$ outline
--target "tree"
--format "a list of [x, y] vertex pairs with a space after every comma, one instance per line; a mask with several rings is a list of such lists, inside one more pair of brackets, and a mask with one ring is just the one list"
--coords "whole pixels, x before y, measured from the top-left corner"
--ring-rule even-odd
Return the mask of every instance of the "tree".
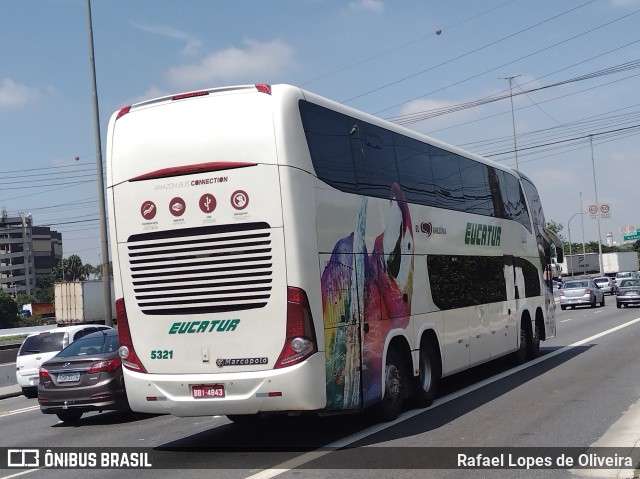
[[564, 241], [565, 240], [563, 236], [559, 233], [563, 230], [563, 225], [559, 223], [557, 223], [553, 220], [549, 220], [547, 223], [546, 227], [551, 231], [557, 235], [560, 239]]
[[40, 302], [47, 303], [53, 303], [55, 294], [54, 291], [54, 280], [53, 271], [52, 274], [47, 276], [41, 276], [36, 278], [36, 296]]
[[87, 279], [89, 275], [87, 271], [86, 265], [83, 264], [79, 256], [75, 255], [72, 255], [67, 258], [60, 261], [52, 270], [52, 275], [55, 281], [81, 281]]
[[[99, 264], [95, 266], [87, 265], [91, 269], [91, 273], [95, 279], [102, 280], [102, 266], [103, 265]], [[108, 262], [108, 269], [110, 278], [114, 277], [113, 276], [112, 262]]]
[[21, 294], [17, 295], [17, 296], [15, 300], [19, 308], [26, 304], [33, 303], [38, 303], [39, 301], [37, 297], [32, 295]]
[[18, 318], [18, 306], [15, 300], [8, 294], [3, 291], [0, 291], [0, 327], [6, 328], [15, 326]]

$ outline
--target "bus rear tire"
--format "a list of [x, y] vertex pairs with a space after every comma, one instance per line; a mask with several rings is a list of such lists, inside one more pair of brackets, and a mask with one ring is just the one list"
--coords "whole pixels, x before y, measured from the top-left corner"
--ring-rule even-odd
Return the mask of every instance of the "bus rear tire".
[[521, 319], [520, 334], [520, 345], [518, 349], [512, 353], [512, 359], [515, 364], [518, 365], [524, 364], [526, 361], [528, 356], [529, 346], [530, 341], [532, 341], [531, 337], [530, 328], [527, 328], [526, 323], [527, 319], [523, 318]]
[[227, 417], [231, 422], [239, 424], [249, 424], [257, 422], [261, 416], [260, 414], [248, 414], [246, 415], [227, 415]]
[[531, 339], [528, 343], [527, 354], [527, 359], [533, 359], [537, 357], [539, 353], [540, 345], [540, 339], [542, 335], [541, 324], [540, 326], [539, 321], [536, 320], [533, 333]]
[[421, 343], [419, 362], [419, 374], [414, 380], [414, 388], [412, 401], [416, 407], [423, 408], [429, 407], [433, 402], [436, 396], [441, 373], [441, 362], [436, 349], [432, 341], [426, 340]]
[[407, 377], [405, 372], [404, 365], [400, 355], [395, 348], [390, 348], [387, 353], [384, 378], [384, 394], [382, 400], [371, 408], [371, 412], [376, 419], [386, 422], [396, 419], [402, 411], [403, 403], [403, 398], [405, 394], [405, 389], [407, 385]]

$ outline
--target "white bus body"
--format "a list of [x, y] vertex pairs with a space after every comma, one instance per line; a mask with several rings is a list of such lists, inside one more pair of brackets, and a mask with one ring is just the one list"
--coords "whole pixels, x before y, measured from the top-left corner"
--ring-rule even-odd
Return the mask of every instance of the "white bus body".
[[[107, 142], [108, 203], [119, 329], [128, 398], [134, 411], [190, 416], [223, 414], [233, 416], [272, 412], [359, 410], [377, 404], [385, 417], [394, 417], [403, 399], [415, 394], [423, 406], [432, 400], [438, 378], [513, 352], [522, 359], [535, 355], [540, 340], [555, 336], [554, 301], [543, 280], [544, 262], [549, 260], [550, 240], [535, 187], [512, 170], [289, 85], [254, 85], [216, 89], [158, 99], [129, 106], [111, 117]], [[404, 170], [428, 163], [435, 187], [424, 185]], [[447, 190], [447, 167], [460, 164], [459, 181]], [[431, 147], [427, 156], [413, 150]]]

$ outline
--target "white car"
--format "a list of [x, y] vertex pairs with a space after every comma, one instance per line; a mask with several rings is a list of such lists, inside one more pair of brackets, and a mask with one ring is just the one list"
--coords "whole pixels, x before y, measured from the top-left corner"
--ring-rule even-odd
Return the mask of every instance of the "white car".
[[78, 325], [54, 328], [50, 330], [31, 334], [25, 338], [19, 350], [16, 360], [16, 377], [18, 385], [22, 388], [23, 394], [28, 398], [35, 398], [38, 394], [39, 370], [42, 363], [50, 359], [72, 342], [88, 334], [106, 329], [113, 329], [109, 326], [90, 324]]

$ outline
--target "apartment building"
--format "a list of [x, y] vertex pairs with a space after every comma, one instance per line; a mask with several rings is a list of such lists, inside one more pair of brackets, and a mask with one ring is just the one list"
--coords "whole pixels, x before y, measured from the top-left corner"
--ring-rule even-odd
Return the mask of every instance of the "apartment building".
[[4, 209], [0, 215], [0, 289], [15, 297], [20, 294], [35, 294], [36, 278], [41, 275], [49, 275], [53, 267], [62, 257], [62, 237], [60, 233], [53, 231], [48, 227], [41, 227], [33, 226], [32, 216], [28, 214], [9, 215]]

